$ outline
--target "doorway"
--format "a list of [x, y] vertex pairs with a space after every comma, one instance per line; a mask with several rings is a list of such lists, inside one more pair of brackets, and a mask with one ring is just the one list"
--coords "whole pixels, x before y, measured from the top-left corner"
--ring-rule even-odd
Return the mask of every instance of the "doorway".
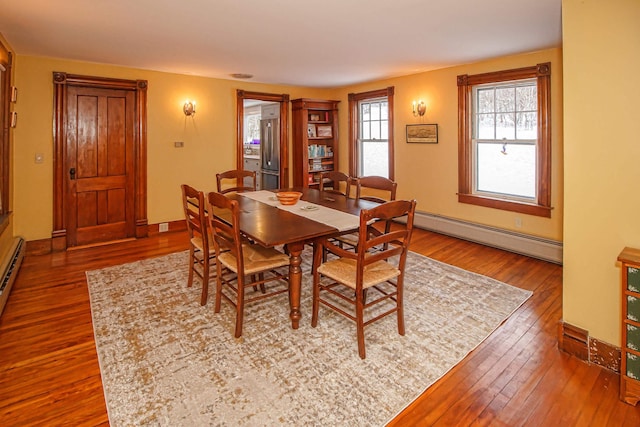
[[54, 86], [54, 229], [52, 235], [52, 250], [62, 250], [72, 247], [147, 236], [146, 201], [146, 94], [147, 82], [72, 75], [55, 71], [53, 76]]
[[278, 186], [286, 189], [289, 185], [288, 131], [289, 127], [288, 120], [289, 95], [285, 94], [274, 94], [237, 90], [237, 169], [245, 170], [245, 146], [248, 136], [245, 128], [245, 101], [253, 100], [258, 102], [279, 103], [279, 142], [280, 146], [279, 155], [280, 161]]

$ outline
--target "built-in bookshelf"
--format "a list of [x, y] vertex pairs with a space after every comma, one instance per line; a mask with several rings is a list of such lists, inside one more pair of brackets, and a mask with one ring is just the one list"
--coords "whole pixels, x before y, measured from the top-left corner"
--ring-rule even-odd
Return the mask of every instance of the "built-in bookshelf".
[[321, 172], [337, 170], [338, 166], [338, 101], [329, 100], [309, 99], [304, 98], [292, 100], [293, 152], [293, 185], [304, 187], [318, 187]]

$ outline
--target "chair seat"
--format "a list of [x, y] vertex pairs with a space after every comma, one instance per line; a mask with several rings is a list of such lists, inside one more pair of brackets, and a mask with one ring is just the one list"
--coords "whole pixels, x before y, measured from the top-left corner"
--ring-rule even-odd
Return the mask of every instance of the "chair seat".
[[359, 237], [358, 233], [356, 231], [355, 233], [351, 233], [339, 235], [333, 238], [337, 241], [355, 247], [358, 245]]
[[[201, 236], [194, 236], [190, 241], [192, 245], [202, 252], [204, 252], [204, 247], [203, 243], [202, 238]], [[209, 255], [214, 257], [215, 253], [215, 248], [210, 246], [209, 251]]]
[[[357, 263], [356, 259], [340, 258], [322, 264], [317, 268], [318, 272], [328, 277], [352, 288], [356, 290], [356, 279]], [[394, 266], [382, 260], [364, 267], [363, 289], [367, 288], [394, 278], [400, 275], [400, 270]]]
[[[244, 275], [249, 275], [267, 270], [284, 266], [290, 263], [288, 255], [282, 253], [272, 248], [267, 248], [257, 245], [243, 244]], [[236, 257], [230, 252], [226, 252], [219, 255], [217, 260], [230, 270], [237, 274], [238, 272]]]

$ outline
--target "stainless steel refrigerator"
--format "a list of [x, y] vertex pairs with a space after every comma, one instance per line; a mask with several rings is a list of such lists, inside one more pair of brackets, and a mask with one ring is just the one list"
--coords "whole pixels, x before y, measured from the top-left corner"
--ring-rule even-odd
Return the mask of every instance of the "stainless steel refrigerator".
[[275, 189], [279, 188], [280, 162], [280, 134], [279, 127], [280, 123], [279, 118], [273, 118], [269, 119], [264, 119], [260, 121], [261, 146], [261, 189]]

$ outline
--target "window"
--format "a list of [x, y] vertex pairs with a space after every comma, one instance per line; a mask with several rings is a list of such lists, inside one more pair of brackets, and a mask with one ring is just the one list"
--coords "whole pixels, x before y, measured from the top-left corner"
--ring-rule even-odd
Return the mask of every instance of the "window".
[[358, 159], [357, 163], [358, 167], [357, 172], [357, 176], [366, 176], [375, 175], [389, 177], [389, 161], [388, 126], [388, 102], [386, 97], [359, 101], [358, 104], [359, 124], [359, 135], [357, 147]]
[[550, 63], [544, 63], [533, 67], [475, 75], [458, 75], [459, 125], [459, 202], [467, 203], [550, 218]]
[[244, 116], [244, 144], [250, 144], [256, 141], [260, 141], [260, 131], [261, 109], [261, 105], [250, 106], [246, 105], [252, 102], [245, 99]]
[[393, 99], [394, 87], [357, 94], [349, 94], [349, 175], [358, 177], [376, 175], [394, 179], [393, 132]]

